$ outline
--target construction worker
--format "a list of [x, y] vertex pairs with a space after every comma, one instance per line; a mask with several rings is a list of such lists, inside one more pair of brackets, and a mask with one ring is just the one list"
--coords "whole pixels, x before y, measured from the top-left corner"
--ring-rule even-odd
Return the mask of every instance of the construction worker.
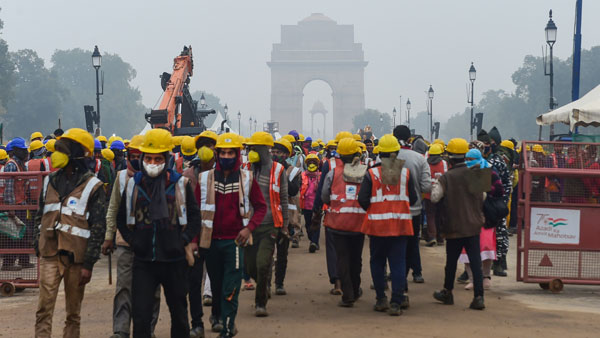
[[369, 139], [366, 139], [364, 142], [365, 145], [368, 153], [368, 157], [372, 160], [375, 161], [375, 160], [377, 156], [373, 152], [374, 147], [373, 140]]
[[36, 140], [41, 142], [42, 141], [44, 137], [42, 133], [40, 132], [33, 132], [30, 137], [30, 142], [36, 141]]
[[[132, 269], [134, 260], [133, 255], [133, 251], [117, 229], [117, 215], [123, 194], [128, 181], [140, 170], [140, 160], [141, 154], [140, 147], [143, 141], [143, 136], [137, 135], [132, 138], [127, 149], [127, 169], [122, 170], [117, 172], [114, 185], [116, 188], [112, 189], [110, 200], [108, 206], [106, 217], [106, 231], [105, 238], [102, 248], [102, 253], [106, 255], [112, 253], [116, 246], [115, 254], [117, 261], [117, 269], [116, 288], [113, 303], [113, 334], [111, 338], [125, 338], [130, 336], [130, 327], [132, 315], [131, 309], [132, 299]], [[152, 325], [152, 333], [158, 320], [160, 305], [160, 287], [157, 287], [155, 294], [155, 300], [153, 308]], [[110, 151], [108, 148], [102, 151]]]
[[44, 165], [44, 158], [45, 148], [41, 140], [36, 139], [30, 143], [29, 148], [29, 161], [26, 162], [27, 171], [50, 171]]
[[[202, 218], [202, 229], [199, 241], [199, 247], [203, 249], [209, 249], [206, 258], [208, 272], [210, 277], [213, 296], [213, 304], [220, 303], [220, 317], [212, 321], [213, 329], [221, 328], [219, 337], [228, 338], [236, 334], [235, 320], [238, 308], [238, 298], [241, 285], [244, 255], [242, 248], [252, 244], [252, 234], [259, 230], [260, 224], [268, 209], [257, 181], [252, 172], [241, 168], [241, 156], [240, 152], [242, 145], [235, 133], [225, 133], [218, 136], [216, 144], [217, 160], [215, 169], [202, 172], [198, 178], [198, 187], [196, 191], [200, 194]], [[270, 254], [274, 253], [271, 248]]]
[[484, 194], [471, 189], [469, 183], [471, 176], [470, 171], [479, 169], [469, 169], [465, 163], [465, 155], [469, 150], [469, 145], [465, 139], [456, 138], [449, 141], [446, 150], [450, 160], [450, 169], [435, 182], [431, 195], [431, 202], [436, 203], [441, 202], [440, 207], [444, 216], [444, 232], [446, 240], [446, 259], [444, 289], [434, 292], [433, 297], [444, 304], [450, 305], [454, 303], [452, 291], [454, 286], [454, 280], [456, 272], [457, 262], [463, 248], [465, 249], [468, 256], [473, 275], [474, 295], [470, 308], [481, 310], [485, 308], [483, 296], [484, 296], [482, 267], [480, 252], [480, 240], [479, 235], [485, 220], [483, 213]]
[[125, 158], [125, 152], [126, 148], [122, 140], [114, 140], [110, 145], [110, 149], [114, 155], [114, 160], [113, 160], [115, 171], [116, 172], [127, 169], [127, 161]]
[[293, 149], [292, 153], [288, 159], [288, 164], [302, 168], [304, 167], [304, 158], [305, 156], [302, 148], [300, 145], [301, 143], [300, 138], [300, 134], [294, 130], [292, 130], [285, 136], [282, 137], [286, 139], [292, 144]]
[[119, 232], [132, 249], [134, 254], [132, 273], [132, 303], [133, 337], [150, 337], [152, 329], [152, 320], [156, 288], [162, 286], [171, 316], [171, 337], [189, 337], [187, 302], [188, 283], [187, 278], [188, 267], [194, 264], [193, 252], [197, 251], [197, 244], [192, 242], [200, 229], [200, 211], [194, 195], [194, 189], [187, 179], [167, 167], [173, 145], [171, 135], [167, 130], [158, 128], [147, 131], [141, 145], [140, 171], [127, 181], [117, 216], [116, 222]]
[[[415, 203], [418, 199], [414, 184], [410, 177], [410, 171], [404, 165], [404, 161], [397, 158], [400, 148], [398, 140], [391, 134], [387, 134], [380, 139], [379, 144], [382, 162], [369, 169], [361, 184], [358, 201], [367, 214], [362, 224], [361, 231], [370, 237], [370, 260], [371, 274], [376, 294], [376, 303], [373, 310], [381, 312], [387, 311], [392, 316], [400, 315], [403, 307], [408, 307], [408, 296], [404, 295], [406, 279], [406, 246], [409, 236], [413, 236], [412, 218], [410, 207], [411, 203]], [[387, 262], [389, 262], [392, 287], [391, 300], [389, 304], [385, 292], [386, 286], [385, 271]]]
[[[431, 192], [431, 175], [429, 166], [425, 157], [421, 154], [413, 150], [408, 142], [411, 136], [410, 129], [404, 125], [395, 126], [393, 133], [402, 147], [397, 157], [405, 161], [404, 166], [409, 169], [413, 183], [417, 191], [418, 201], [411, 205], [411, 214], [414, 216], [412, 222], [414, 233], [408, 241], [407, 246], [407, 276], [409, 269], [412, 269], [413, 282], [418, 283], [424, 283], [424, 279], [422, 275], [422, 269], [419, 246], [420, 234], [422, 219], [422, 203], [421, 198], [422, 194]], [[381, 155], [381, 146], [379, 149]]]
[[47, 171], [54, 172], [58, 170], [58, 168], [54, 168], [51, 163], [51, 154], [56, 151], [55, 150], [55, 145], [56, 139], [48, 139], [44, 145], [46, 150], [45, 152], [44, 163], [44, 167], [45, 167]]
[[361, 231], [361, 226], [366, 215], [365, 211], [360, 207], [358, 200], [360, 185], [368, 167], [360, 163], [361, 150], [356, 140], [352, 137], [342, 138], [338, 143], [337, 151], [341, 158], [335, 160], [335, 165], [328, 173], [323, 182], [321, 197], [323, 202], [329, 205], [324, 222], [325, 226], [329, 228], [332, 233], [337, 258], [336, 267], [339, 278], [341, 282], [342, 298], [338, 305], [342, 307], [352, 307], [354, 303], [362, 294], [360, 274], [362, 266], [362, 252], [364, 241], [364, 235]]
[[319, 168], [320, 160], [316, 154], [309, 154], [306, 159], [307, 170], [301, 173], [301, 188], [299, 196], [300, 200], [300, 206], [305, 220], [305, 224], [307, 232], [307, 236], [310, 242], [309, 247], [309, 252], [313, 253], [319, 250], [319, 245], [320, 231], [311, 231], [310, 227], [313, 211], [312, 211], [319, 183], [320, 175]]
[[183, 140], [183, 136], [173, 136], [172, 138], [173, 144], [173, 148], [171, 152], [172, 153], [171, 162], [169, 165], [169, 168], [174, 169], [175, 169], [175, 164], [182, 155], [181, 154], [181, 144]]
[[63, 333], [64, 337], [80, 337], [80, 312], [86, 284], [91, 280], [93, 267], [99, 257], [105, 230], [106, 199], [102, 184], [87, 168], [86, 159], [92, 157], [94, 144], [92, 135], [83, 129], [73, 128], [66, 131], [56, 143], [52, 158], [52, 167], [60, 169], [45, 178], [39, 201], [39, 207], [35, 219], [34, 247], [39, 260], [39, 299], [36, 314], [35, 337], [52, 337], [52, 319], [59, 287], [64, 278], [64, 285], [66, 319]]
[[[436, 213], [437, 209], [435, 204], [431, 203], [430, 197], [430, 193], [425, 193], [423, 200], [427, 221], [427, 227], [426, 246], [431, 247], [437, 245], [443, 245], [443, 240], [440, 229], [440, 225], [436, 218]], [[442, 157], [444, 150], [442, 146], [438, 143], [434, 143], [429, 147], [427, 161], [430, 169], [432, 182], [436, 182], [442, 175], [448, 171], [448, 164]]]
[[284, 166], [277, 162], [273, 161], [270, 151], [274, 144], [273, 138], [269, 133], [260, 131], [253, 134], [247, 144], [250, 150], [248, 154], [249, 166], [255, 177], [268, 207], [265, 216], [259, 226], [253, 233], [253, 243], [245, 248], [245, 264], [248, 274], [256, 281], [255, 308], [255, 316], [262, 317], [269, 316], [266, 307], [270, 292], [268, 285], [276, 238], [289, 237], [288, 226], [288, 182]]
[[107, 147], [107, 143], [108, 141], [106, 137], [101, 135], [95, 139], [99, 141], [101, 145], [101, 149], [103, 149]]
[[0, 169], [2, 169], [5, 165], [7, 162], [9, 158], [8, 154], [5, 149], [0, 149]]
[[[292, 247], [298, 247], [298, 238], [297, 233], [301, 223], [299, 208], [299, 198], [298, 194], [301, 184], [301, 169], [297, 167], [289, 165], [286, 160], [290, 155], [292, 151], [292, 144], [283, 138], [274, 142], [274, 146], [271, 151], [273, 161], [278, 163], [284, 166], [286, 175], [288, 182], [288, 215], [289, 233], [294, 232], [292, 238]], [[281, 231], [277, 234], [276, 243], [276, 252], [277, 250], [275, 269], [275, 295], [286, 295], [286, 291], [284, 287], [284, 281], [287, 269], [288, 251], [290, 244], [290, 239], [285, 232]]]
[[182, 156], [178, 158], [175, 162], [175, 169], [179, 174], [183, 173], [183, 171], [189, 167], [190, 163], [195, 157], [197, 151], [195, 143], [196, 143], [196, 140], [190, 136], [185, 135], [187, 136], [183, 136], [181, 146], [181, 152]]

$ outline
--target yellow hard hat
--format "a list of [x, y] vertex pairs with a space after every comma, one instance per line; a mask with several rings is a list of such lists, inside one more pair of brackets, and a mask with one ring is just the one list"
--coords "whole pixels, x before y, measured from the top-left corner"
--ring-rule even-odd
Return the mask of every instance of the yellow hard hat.
[[171, 151], [173, 147], [173, 143], [171, 133], [164, 129], [160, 128], [156, 128], [148, 131], [145, 135], [141, 145], [140, 144], [139, 150], [144, 153], [157, 154]]
[[324, 142], [323, 141], [321, 138], [317, 138], [316, 141], [317, 142], [318, 142], [319, 144]]
[[30, 141], [31, 141], [37, 138], [43, 139], [43, 135], [42, 133], [38, 131], [39, 132], [33, 132], [30, 137]]
[[446, 150], [448, 153], [457, 154], [465, 154], [469, 151], [469, 147], [468, 143], [465, 139], [461, 138], [452, 138], [448, 143], [448, 147], [447, 145]]
[[299, 134], [299, 139], [297, 140], [301, 142], [306, 140], [305, 139], [305, 138], [303, 134]]
[[400, 145], [396, 137], [395, 137], [391, 134], [386, 134], [379, 139], [378, 148], [379, 146], [379, 152], [383, 152], [388, 153], [395, 152], [400, 150]]
[[363, 142], [357, 141], [357, 142], [360, 147], [362, 151], [363, 152], [367, 151], [366, 146]]
[[319, 142], [315, 141], [314, 140], [311, 144], [311, 148], [316, 148], [320, 146]]
[[40, 140], [36, 140], [32, 142], [31, 142], [29, 146], [29, 152], [37, 150], [43, 147], [44, 146], [42, 142]]
[[195, 137], [196, 142], [199, 138], [203, 137], [208, 138], [216, 142], [217, 140], [218, 135], [214, 132], [210, 130], [205, 130], [200, 134]]
[[532, 150], [533, 152], [544, 153], [544, 151], [543, 147], [539, 144], [535, 144], [534, 146], [533, 144]]
[[442, 145], [441, 145], [437, 143], [433, 143], [429, 148], [429, 154], [432, 155], [439, 155], [443, 153], [444, 151]]
[[353, 138], [358, 141], [362, 141], [362, 137], [358, 134], [353, 134]]
[[445, 142], [441, 139], [437, 138], [439, 139], [435, 139], [433, 142], [433, 144], [438, 144], [442, 146], [442, 150], [445, 146]]
[[295, 137], [292, 135], [287, 134], [287, 135], [282, 136], [282, 139], [286, 139], [287, 141], [291, 143], [295, 143], [296, 141]]
[[327, 144], [322, 141], [317, 141], [320, 146], [325, 147], [326, 145]]
[[325, 148], [333, 147], [337, 147], [337, 141], [335, 140], [329, 140], [326, 145]]
[[201, 161], [206, 163], [210, 161], [214, 158], [214, 151], [211, 149], [207, 147], [204, 146], [200, 148], [197, 153], [197, 156]]
[[503, 147], [510, 148], [508, 149], [514, 150], [514, 145], [512, 141], [508, 140], [503, 140], [500, 145]]
[[107, 142], [109, 148], [112, 143], [113, 142], [117, 140], [122, 141], [124, 140], [121, 137], [114, 135], [110, 137]]
[[139, 150], [141, 145], [143, 142], [144, 136], [140, 135], [136, 135], [134, 136], [133, 136], [129, 143], [127, 147], [129, 149], [134, 149]]
[[182, 154], [186, 156], [190, 156], [196, 154], [197, 148], [196, 150], [195, 142], [194, 138], [190, 136], [184, 136], [182, 140], [181, 146], [181, 150]]
[[96, 138], [99, 141], [104, 142], [108, 142], [107, 138], [104, 136], [101, 135]]
[[218, 136], [216, 146], [216, 148], [242, 148], [242, 145], [237, 134], [229, 132], [230, 133], [224, 133]]
[[353, 140], [353, 136], [350, 132], [346, 131], [340, 131], [342, 132], [338, 132], [335, 138], [335, 141], [338, 142], [344, 138], [352, 138]]
[[337, 151], [340, 155], [351, 155], [360, 152], [360, 148], [358, 144], [354, 138], [352, 137], [346, 137], [348, 138], [344, 138], [338, 142]]
[[102, 153], [103, 158], [109, 161], [113, 161], [115, 156], [113, 151], [108, 148], [106, 148], [101, 150], [101, 155]]
[[287, 140], [283, 138], [282, 138], [278, 140], [273, 143], [278, 144], [284, 147], [288, 150], [289, 154], [293, 153], [292, 152], [292, 144]]
[[272, 135], [266, 132], [262, 131], [258, 131], [253, 134], [252, 135], [247, 145], [255, 145], [274, 146], [274, 141]]
[[320, 161], [317, 155], [312, 153], [310, 154], [308, 154], [305, 160], [305, 162], [313, 161], [320, 162]]
[[84, 155], [85, 157], [92, 156], [94, 152], [94, 139], [92, 135], [88, 132], [80, 128], [71, 128], [64, 133], [61, 137], [61, 139], [69, 139], [78, 143], [83, 146], [84, 150], [88, 151]]
[[379, 146], [375, 146], [373, 149], [373, 154], [379, 154]]
[[55, 152], [55, 145], [56, 139], [50, 139], [46, 142], [45, 147], [48, 152]]
[[184, 136], [172, 136], [171, 140], [174, 148], [176, 146], [181, 146], [182, 142]]
[[0, 160], [3, 160], [8, 159], [8, 155], [6, 151], [7, 150], [1, 149], [0, 150]]

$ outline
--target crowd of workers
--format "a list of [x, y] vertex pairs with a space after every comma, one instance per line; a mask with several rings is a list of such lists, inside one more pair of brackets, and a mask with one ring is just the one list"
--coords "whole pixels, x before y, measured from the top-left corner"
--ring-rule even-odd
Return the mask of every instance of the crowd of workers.
[[[340, 295], [339, 307], [351, 307], [362, 296], [361, 277], [364, 236], [369, 236], [370, 268], [376, 298], [374, 310], [397, 316], [410, 307], [407, 278], [411, 270], [414, 283], [424, 283], [418, 242], [423, 238], [427, 246], [446, 246], [446, 262], [444, 286], [432, 296], [444, 304], [452, 304], [457, 263], [465, 263], [464, 273], [456, 280], [475, 293], [470, 309], [484, 309], [484, 290], [491, 288], [491, 276], [506, 276], [509, 229], [515, 229], [516, 219], [517, 141], [501, 139], [499, 130], [481, 131], [472, 143], [456, 137], [447, 143], [439, 139], [430, 143], [401, 126], [377, 139], [343, 131], [326, 143], [292, 131], [276, 141], [268, 132], [255, 132], [249, 139], [229, 132], [220, 135], [208, 130], [196, 136], [174, 136], [160, 127], [130, 138], [94, 136], [81, 129], [58, 130], [46, 137], [36, 131], [28, 141], [15, 137], [0, 152], [2, 172], [40, 171], [51, 172], [44, 180], [31, 237], [40, 265], [40, 289], [35, 328], [36, 337], [51, 337], [53, 313], [59, 285], [64, 280], [66, 304], [65, 337], [80, 337], [80, 306], [94, 266], [101, 253], [117, 255], [117, 279], [113, 313], [113, 338], [128, 337], [133, 323], [133, 337], [151, 337], [158, 319], [162, 287], [171, 315], [171, 337], [204, 337], [203, 305], [211, 305], [210, 327], [222, 337], [233, 337], [238, 331], [235, 323], [240, 289], [255, 290], [255, 316], [266, 317], [273, 276], [276, 295], [284, 295], [288, 248], [297, 248], [305, 231], [310, 254], [320, 250], [321, 223], [325, 226], [326, 263], [332, 295]], [[3, 178], [0, 195], [4, 204], [25, 204], [28, 191], [22, 181]], [[531, 165], [569, 166], [569, 158], [558, 147], [548, 156], [538, 144], [532, 150]], [[3, 255], [2, 271], [16, 271], [33, 266], [28, 255]], [[484, 209], [498, 205], [513, 208], [508, 217], [490, 218]], [[541, 184], [550, 192], [549, 186], [562, 184], [559, 179]], [[392, 282], [389, 301], [386, 292]], [[191, 320], [188, 324], [188, 299]]]

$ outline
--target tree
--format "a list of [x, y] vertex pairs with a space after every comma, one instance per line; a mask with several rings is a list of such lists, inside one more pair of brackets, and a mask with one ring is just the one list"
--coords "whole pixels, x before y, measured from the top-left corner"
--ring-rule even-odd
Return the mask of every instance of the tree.
[[367, 109], [362, 113], [354, 116], [353, 121], [353, 128], [352, 133], [356, 133], [360, 129], [364, 129], [364, 127], [368, 125], [371, 126], [373, 134], [375, 137], [379, 138], [384, 135], [392, 132], [392, 119], [390, 115], [386, 113], [382, 113], [377, 110], [373, 109]]
[[[102, 133], [106, 135], [116, 134], [128, 138], [138, 133], [144, 126], [144, 114], [151, 110], [141, 104], [141, 94], [138, 88], [132, 86], [131, 81], [136, 77], [136, 72], [131, 65], [124, 61], [116, 54], [103, 54], [101, 70], [105, 73], [104, 93], [101, 97], [100, 113]], [[83, 105], [95, 105], [96, 99], [96, 84], [95, 71], [91, 64], [91, 51], [83, 50], [78, 48], [69, 50], [57, 50], [52, 57], [53, 66], [52, 71], [58, 78], [61, 85], [69, 92], [63, 104], [62, 115], [63, 129], [74, 127], [85, 128], [85, 119]]]
[[35, 51], [28, 49], [11, 53], [11, 59], [16, 67], [13, 99], [8, 103], [6, 116], [7, 126], [7, 136], [12, 137], [28, 135], [35, 131], [42, 131], [46, 134], [51, 133], [58, 126], [57, 121], [64, 99], [68, 93], [58, 82], [55, 74], [50, 72], [44, 65], [44, 60], [39, 57]]
[[[14, 65], [9, 54], [8, 49], [8, 45], [4, 39], [0, 39], [0, 115], [3, 115], [6, 111], [6, 106], [10, 101], [13, 97], [14, 75]], [[4, 22], [0, 19], [0, 31], [2, 30]]]
[[[206, 92], [197, 90], [191, 94], [194, 100], [198, 101], [198, 109], [200, 109], [200, 105], [199, 101], [203, 93], [206, 101], [207, 109], [213, 109], [217, 112], [224, 112], [224, 104], [222, 104], [219, 97], [211, 93]], [[211, 114], [206, 117], [204, 124], [209, 128], [216, 119], [216, 114]], [[234, 118], [230, 114], [230, 118]]]

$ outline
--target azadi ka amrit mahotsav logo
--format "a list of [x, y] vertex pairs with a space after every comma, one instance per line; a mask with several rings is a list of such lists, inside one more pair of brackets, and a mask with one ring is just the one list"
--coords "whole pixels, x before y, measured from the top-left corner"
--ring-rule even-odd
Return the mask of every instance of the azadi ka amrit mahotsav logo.
[[548, 217], [548, 224], [554, 228], [554, 227], [561, 226], [568, 226], [567, 219], [563, 218], [552, 218]]

